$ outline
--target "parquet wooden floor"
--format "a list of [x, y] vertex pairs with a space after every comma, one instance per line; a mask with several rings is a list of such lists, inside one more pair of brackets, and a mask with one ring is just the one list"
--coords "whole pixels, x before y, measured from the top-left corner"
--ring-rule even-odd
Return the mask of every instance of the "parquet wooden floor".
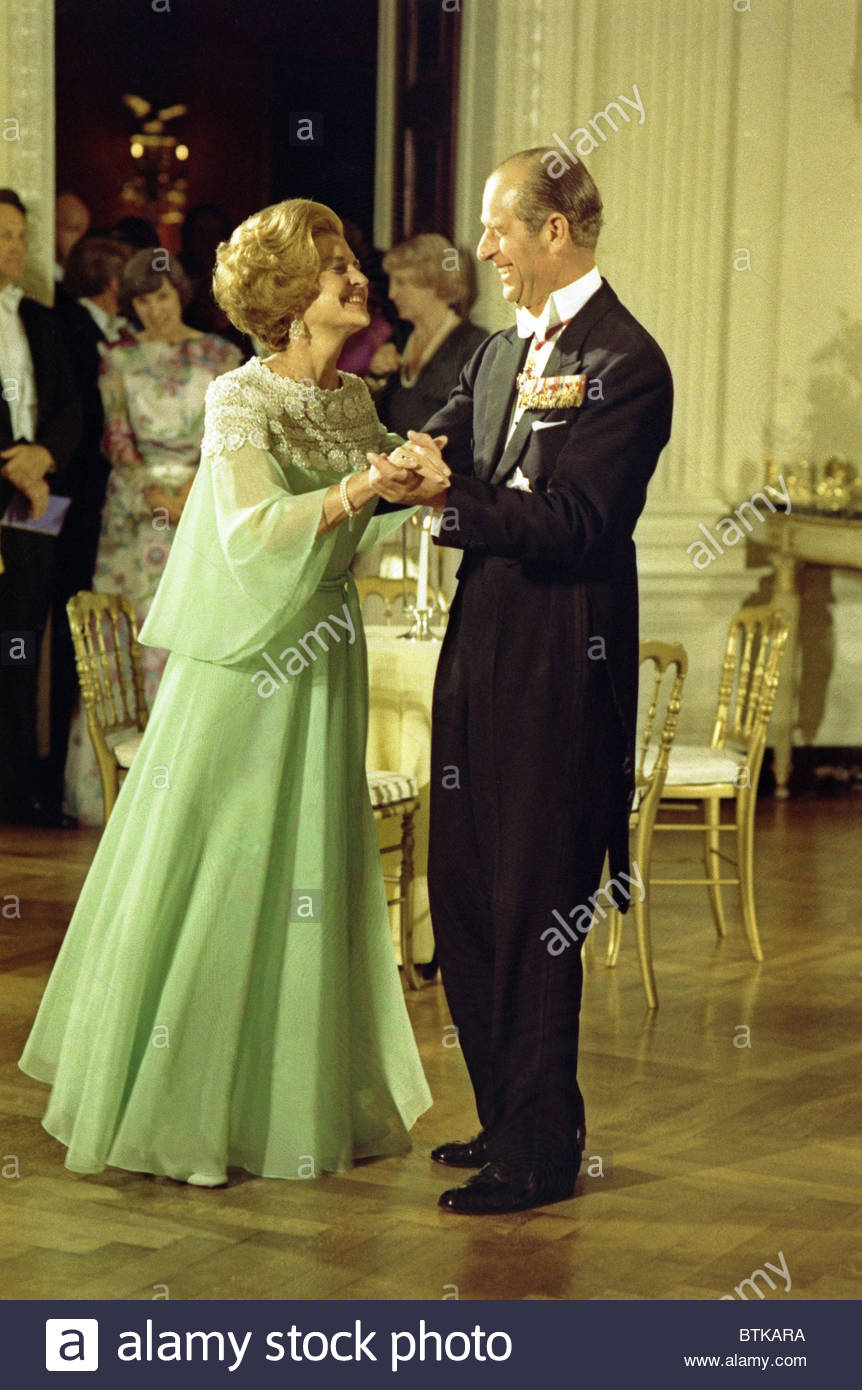
[[[415, 1149], [406, 1157], [363, 1164], [348, 1175], [294, 1183], [236, 1175], [227, 1189], [208, 1191], [114, 1169], [93, 1177], [72, 1174], [63, 1167], [64, 1150], [39, 1126], [47, 1091], [15, 1066], [97, 839], [93, 833], [0, 829], [0, 1198], [3, 1233], [0, 1282], [3, 1298], [144, 1299], [718, 1299], [858, 1299], [862, 1293], [862, 1151], [860, 1125], [862, 939], [862, 804], [851, 799], [761, 804], [757, 815], [758, 901], [766, 961], [758, 967], [749, 957], [734, 904], [726, 943], [716, 942], [703, 888], [654, 890], [655, 959], [661, 1006], [653, 1016], [646, 1009], [629, 925], [617, 970], [604, 968], [602, 936], [589, 953], [582, 1022], [581, 1078], [588, 1105], [588, 1161], [574, 1201], [499, 1219], [445, 1215], [434, 1203], [448, 1176], [426, 1157], [431, 1144], [475, 1131], [470, 1092], [439, 984], [408, 1002], [436, 1104], [414, 1129]], [[660, 836], [659, 855], [676, 857], [675, 836]]]

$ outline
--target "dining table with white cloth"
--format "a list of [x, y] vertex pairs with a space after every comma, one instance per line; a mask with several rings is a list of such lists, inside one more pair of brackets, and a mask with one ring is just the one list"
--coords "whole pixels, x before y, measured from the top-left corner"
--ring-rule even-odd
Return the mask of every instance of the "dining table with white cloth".
[[[396, 771], [417, 778], [420, 804], [415, 823], [415, 870], [413, 894], [414, 928], [414, 955], [417, 962], [429, 962], [434, 950], [427, 886], [427, 864], [430, 784], [431, 711], [434, 679], [441, 643], [437, 641], [406, 640], [398, 635], [407, 627], [407, 623], [390, 626], [365, 625], [369, 673], [369, 727], [366, 764], [368, 770]], [[392, 841], [392, 827], [384, 822], [377, 825], [382, 844]], [[397, 909], [390, 909], [394, 941], [398, 940]]]

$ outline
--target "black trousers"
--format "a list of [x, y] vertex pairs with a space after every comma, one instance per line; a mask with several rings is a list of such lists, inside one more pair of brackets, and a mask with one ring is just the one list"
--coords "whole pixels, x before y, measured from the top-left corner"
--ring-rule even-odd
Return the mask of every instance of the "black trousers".
[[603, 661], [588, 660], [589, 612], [583, 587], [523, 578], [519, 563], [490, 558], [470, 562], [456, 596], [438, 666], [433, 711], [429, 894], [443, 982], [476, 1098], [479, 1117], [492, 1159], [532, 1169], [551, 1181], [572, 1179], [579, 1165], [577, 1129], [585, 1126], [584, 1103], [576, 1076], [582, 986], [581, 936], [556, 955], [549, 950], [556, 909], [566, 920], [585, 920], [573, 911], [597, 891], [614, 809], [619, 813], [622, 738]]
[[39, 659], [50, 604], [54, 538], [3, 527], [2, 532], [2, 552], [5, 570], [0, 576], [0, 768], [0, 819], [16, 818], [22, 811], [30, 798], [40, 796], [37, 736], [37, 698]]

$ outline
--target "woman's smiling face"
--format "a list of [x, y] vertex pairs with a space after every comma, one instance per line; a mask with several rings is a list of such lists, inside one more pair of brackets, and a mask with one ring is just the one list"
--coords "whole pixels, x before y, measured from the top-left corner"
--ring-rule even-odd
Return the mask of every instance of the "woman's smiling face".
[[156, 338], [177, 336], [182, 330], [182, 308], [179, 294], [169, 279], [164, 278], [158, 289], [146, 294], [134, 297], [132, 301], [133, 307], [145, 331]]
[[346, 331], [347, 336], [368, 325], [370, 318], [367, 307], [367, 294], [368, 280], [361, 270], [358, 262], [344, 239], [332, 233], [324, 233], [315, 238], [321, 265], [319, 281], [320, 289], [318, 296], [304, 313], [303, 318], [310, 331], [323, 329]]

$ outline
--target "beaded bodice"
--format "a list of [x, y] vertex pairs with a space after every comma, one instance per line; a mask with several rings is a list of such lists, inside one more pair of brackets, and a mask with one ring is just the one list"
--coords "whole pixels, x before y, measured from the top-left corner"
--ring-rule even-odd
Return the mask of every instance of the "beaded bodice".
[[258, 357], [217, 379], [207, 390], [202, 457], [237, 450], [247, 444], [269, 451], [283, 467], [290, 466], [314, 475], [329, 473], [340, 475], [367, 467], [366, 451], [380, 448], [385, 432], [377, 417], [367, 386], [357, 376], [340, 372], [342, 385], [337, 390], [327, 390], [275, 374]]

